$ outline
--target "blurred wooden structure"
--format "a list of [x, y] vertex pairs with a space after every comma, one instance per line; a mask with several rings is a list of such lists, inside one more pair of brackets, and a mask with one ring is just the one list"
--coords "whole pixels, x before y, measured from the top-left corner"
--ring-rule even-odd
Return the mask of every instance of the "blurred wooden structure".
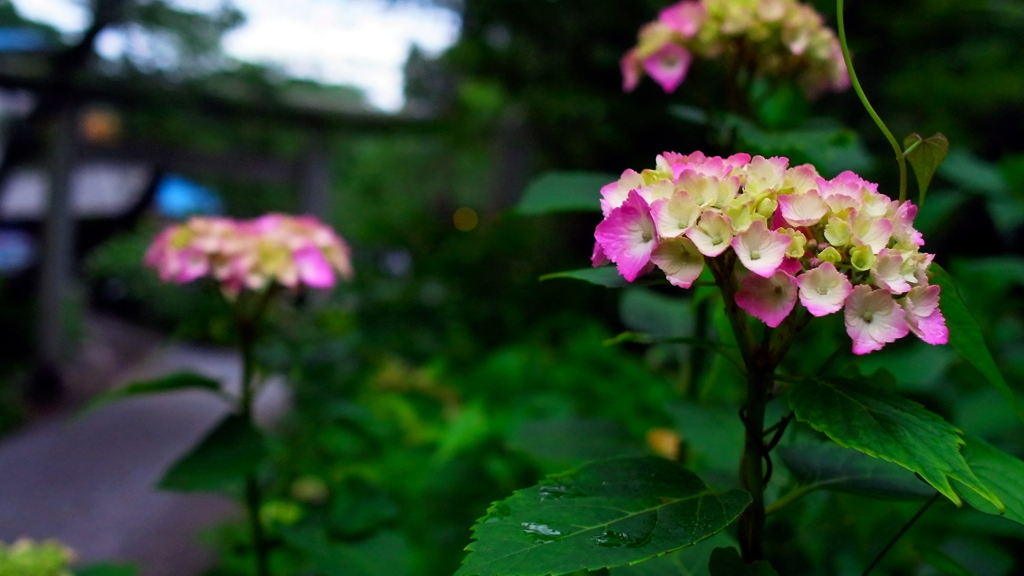
[[[84, 193], [72, 190], [75, 172], [82, 163], [102, 161], [151, 167], [155, 171], [179, 172], [190, 175], [213, 175], [240, 181], [270, 182], [288, 185], [297, 191], [299, 211], [324, 217], [330, 213], [331, 181], [328, 148], [330, 139], [361, 132], [404, 130], [430, 124], [429, 119], [332, 108], [253, 100], [243, 97], [233, 98], [164, 83], [96, 77], [72, 80], [68, 73], [45, 77], [7, 72], [0, 61], [0, 89], [31, 92], [37, 104], [27, 118], [36, 125], [14, 127], [0, 170], [0, 192], [16, 164], [32, 163], [45, 165], [49, 181], [45, 212], [36, 216], [42, 225], [42, 246], [39, 271], [38, 311], [33, 360], [36, 369], [26, 394], [35, 401], [45, 403], [58, 399], [61, 392], [60, 368], [67, 352], [64, 335], [70, 288], [74, 279], [75, 230], [77, 217], [73, 210], [72, 195]], [[115, 138], [83, 138], [81, 111], [98, 104], [112, 111], [169, 108], [184, 111], [202, 122], [220, 122], [229, 130], [231, 123], [253, 118], [300, 130], [306, 133], [304, 150], [294, 157], [284, 158], [243, 150], [213, 153], [185, 149], [151, 141], [126, 141]], [[29, 134], [42, 145], [34, 156], [23, 154], [16, 138]], [[43, 105], [51, 109], [42, 114], [36, 114]]]

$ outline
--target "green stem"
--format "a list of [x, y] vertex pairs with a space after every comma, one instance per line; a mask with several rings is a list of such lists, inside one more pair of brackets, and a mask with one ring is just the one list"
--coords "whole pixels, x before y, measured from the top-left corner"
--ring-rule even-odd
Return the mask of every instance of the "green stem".
[[771, 331], [767, 330], [761, 343], [755, 340], [746, 313], [737, 306], [735, 299], [737, 289], [736, 282], [732, 272], [735, 262], [734, 252], [728, 251], [720, 258], [711, 259], [708, 264], [721, 290], [726, 313], [740, 349], [746, 370], [747, 382], [747, 396], [741, 415], [744, 426], [744, 449], [739, 472], [741, 485], [751, 494], [752, 502], [740, 516], [738, 523], [739, 541], [743, 559], [750, 564], [763, 558], [763, 535], [766, 514], [764, 498], [765, 482], [765, 411], [774, 383], [774, 374], [778, 361], [771, 351]]
[[740, 309], [736, 303], [735, 296], [738, 290], [733, 273], [736, 257], [734, 251], [728, 250], [719, 258], [708, 259], [707, 263], [721, 292], [726, 314], [734, 333], [741, 356], [749, 369], [748, 359], [752, 357], [755, 342], [745, 312]]
[[907, 174], [906, 163], [903, 150], [890, 131], [870, 104], [861, 86], [854, 70], [846, 38], [845, 31], [843, 10], [844, 0], [837, 0], [837, 18], [839, 39], [843, 56], [853, 88], [867, 111], [871, 117], [890, 143], [895, 153], [900, 172], [900, 189], [899, 202], [903, 203], [906, 199], [907, 187]]
[[[248, 425], [254, 426], [255, 375], [254, 347], [259, 320], [270, 298], [270, 289], [261, 295], [250, 315], [241, 311], [235, 316], [239, 335], [239, 343], [242, 359], [242, 371], [241, 392], [239, 400], [239, 411]], [[268, 547], [260, 517], [260, 512], [262, 496], [256, 471], [246, 474], [244, 498], [256, 566], [256, 576], [269, 576]], [[242, 300], [237, 303], [242, 307]]]
[[792, 503], [805, 495], [811, 493], [819, 487], [812, 485], [799, 485], [778, 499], [766, 508], [766, 515], [770, 515], [777, 512], [786, 506]]
[[886, 554], [902, 537], [923, 515], [940, 497], [941, 493], [936, 492], [936, 494], [924, 504], [920, 510], [901, 528], [872, 561], [861, 576], [868, 576]]
[[740, 484], [751, 494], [752, 502], [739, 518], [739, 538], [743, 559], [749, 563], [763, 559], [763, 536], [766, 513], [764, 497], [765, 486], [764, 465], [765, 450], [763, 441], [765, 414], [769, 391], [773, 382], [773, 371], [760, 367], [755, 359], [749, 362], [747, 399], [743, 410], [744, 436], [744, 450], [740, 468]]
[[[687, 386], [687, 399], [694, 401], [698, 400], [700, 392], [699, 387], [700, 377], [704, 369], [706, 353], [697, 346], [691, 346], [689, 353], [689, 370]], [[710, 305], [707, 298], [695, 304], [695, 326], [694, 337], [703, 340], [707, 340], [710, 321]]]

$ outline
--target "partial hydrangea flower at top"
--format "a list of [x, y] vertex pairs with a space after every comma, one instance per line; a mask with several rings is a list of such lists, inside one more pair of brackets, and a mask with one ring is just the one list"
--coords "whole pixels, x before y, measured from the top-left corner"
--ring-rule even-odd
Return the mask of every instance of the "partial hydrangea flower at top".
[[625, 54], [621, 62], [624, 90], [633, 91], [645, 71], [667, 92], [674, 92], [683, 81], [694, 58], [721, 59], [738, 69], [745, 69], [757, 76], [775, 78], [795, 78], [808, 97], [812, 98], [827, 90], [838, 91], [848, 88], [850, 82], [837, 37], [824, 23], [822, 16], [811, 7], [792, 0], [684, 0], [661, 11], [658, 19], [640, 28], [638, 45]]
[[168, 227], [155, 238], [146, 253], [145, 263], [158, 271], [162, 280], [183, 283], [208, 275], [214, 278], [228, 294], [236, 294], [242, 290], [260, 290], [274, 283], [290, 288], [303, 285], [315, 288], [329, 288], [335, 284], [335, 271], [344, 278], [352, 277], [349, 247], [332, 229], [313, 217], [270, 214], [251, 220], [243, 221], [217, 217], [193, 217], [185, 223]]
[[787, 158], [738, 154], [725, 158], [667, 152], [657, 157], [655, 170], [624, 171], [620, 179], [601, 188], [603, 219], [595, 231], [594, 267], [613, 261], [627, 281], [659, 268], [671, 284], [687, 289], [701, 275], [707, 258], [735, 259], [738, 288], [734, 299], [740, 308], [774, 328], [790, 315], [798, 301], [814, 317], [844, 311], [846, 327], [857, 355], [877, 350], [911, 332], [930, 344], [946, 344], [949, 335], [939, 305], [940, 286], [929, 284], [927, 270], [934, 256], [918, 250], [925, 242], [912, 223], [918, 209], [908, 201], [901, 204], [878, 192], [877, 186], [848, 171], [825, 181], [810, 164], [789, 168]]

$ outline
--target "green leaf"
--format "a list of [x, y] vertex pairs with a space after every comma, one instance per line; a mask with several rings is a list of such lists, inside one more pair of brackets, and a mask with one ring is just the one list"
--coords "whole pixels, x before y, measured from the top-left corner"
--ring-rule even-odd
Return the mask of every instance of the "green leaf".
[[622, 321], [629, 329], [659, 337], [670, 337], [693, 333], [694, 316], [689, 301], [676, 295], [664, 295], [647, 288], [637, 287], [629, 287], [623, 293], [619, 301], [619, 314]]
[[655, 337], [648, 334], [629, 331], [625, 331], [602, 342], [606, 346], [614, 346], [625, 343], [634, 343], [654, 345], [661, 344], [679, 344], [691, 346], [720, 354], [733, 363], [738, 369], [744, 370], [742, 360], [737, 354], [735, 345], [725, 345], [705, 338], [691, 337]]
[[283, 539], [291, 546], [304, 553], [315, 574], [344, 574], [348, 576], [407, 576], [409, 572], [408, 564], [403, 559], [409, 556], [408, 546], [402, 534], [391, 531], [380, 531], [365, 539], [355, 543], [347, 543], [332, 541], [324, 531], [308, 527], [292, 528], [281, 531]]
[[717, 548], [712, 552], [709, 567], [710, 576], [778, 576], [778, 574], [767, 561], [758, 561], [751, 564], [744, 562], [736, 549], [731, 548]]
[[629, 457], [594, 462], [571, 472], [553, 475], [540, 485], [518, 491], [508, 498], [493, 504], [473, 528], [475, 540], [467, 548], [470, 552], [456, 576], [541, 576], [636, 563], [660, 554], [694, 544], [717, 533], [734, 520], [751, 502], [750, 496], [739, 489], [720, 494], [712, 493], [700, 479], [677, 463], [653, 457]]
[[117, 564], [104, 562], [90, 564], [77, 568], [74, 572], [75, 576], [136, 576], [140, 573], [136, 566], [128, 564]]
[[617, 175], [603, 173], [581, 172], [564, 172], [552, 171], [544, 174], [530, 183], [514, 210], [521, 215], [538, 215], [570, 211], [600, 211], [600, 188], [619, 179]]
[[783, 462], [801, 484], [809, 489], [824, 489], [846, 492], [890, 500], [915, 500], [926, 499], [936, 494], [933, 489], [902, 467], [829, 442], [802, 442], [792, 445], [781, 447], [777, 450]]
[[457, 416], [444, 431], [441, 435], [437, 449], [432, 459], [434, 465], [441, 465], [447, 463], [455, 456], [461, 452], [479, 444], [489, 436], [492, 430], [492, 426], [485, 409], [480, 402], [471, 402], [462, 406]]
[[545, 281], [555, 279], [571, 279], [580, 280], [594, 284], [611, 288], [617, 288], [630, 285], [618, 272], [615, 266], [604, 266], [595, 268], [587, 268], [547, 274], [540, 277], [540, 281]]
[[913, 133], [903, 140], [904, 155], [913, 168], [918, 184], [920, 196], [918, 205], [923, 206], [927, 190], [931, 180], [938, 168], [947, 157], [949, 149], [948, 139], [941, 133], [937, 133], [924, 140], [918, 133]]
[[766, 156], [787, 156], [792, 165], [808, 162], [813, 164], [823, 173], [836, 173], [845, 169], [861, 172], [871, 166], [872, 160], [857, 132], [836, 123], [830, 119], [814, 119], [798, 129], [778, 130], [765, 130], [752, 121], [739, 116], [727, 115], [724, 124], [735, 129], [736, 137], [744, 150]]
[[966, 191], [979, 193], [991, 199], [1005, 198], [1011, 191], [1005, 179], [996, 166], [973, 155], [962, 147], [954, 150], [943, 164], [939, 171], [944, 178]]
[[666, 405], [666, 411], [674, 422], [676, 430], [685, 444], [686, 460], [689, 465], [703, 473], [707, 471], [735, 473], [735, 468], [743, 453], [744, 434], [741, 426], [736, 426], [737, 414], [734, 406], [704, 402], [698, 403], [679, 400]]
[[967, 308], [949, 274], [937, 264], [932, 263], [928, 269], [931, 282], [941, 287], [940, 298], [940, 308], [949, 331], [949, 343], [1000, 392], [1020, 419], [1024, 422], [1024, 409], [1014, 391], [1010, 388], [999, 369], [985, 341], [979, 324]]
[[203, 390], [217, 394], [221, 394], [221, 384], [217, 381], [203, 375], [191, 372], [179, 372], [158, 379], [134, 382], [106, 392], [99, 396], [88, 404], [84, 411], [90, 411], [108, 403], [124, 398], [142, 395], [187, 390]]
[[668, 574], [676, 576], [709, 576], [708, 567], [713, 550], [717, 548], [736, 546], [735, 540], [723, 531], [697, 544], [659, 556], [640, 563], [612, 568], [609, 571], [609, 576], [664, 576]]
[[920, 551], [923, 561], [929, 565], [950, 576], [976, 576], [964, 567], [958, 562], [946, 554], [936, 549], [925, 549]]
[[964, 499], [973, 507], [988, 514], [998, 515], [1024, 525], [1024, 461], [1002, 451], [978, 438], [969, 437], [963, 449], [963, 455], [976, 477], [995, 493], [1005, 506], [1005, 511], [1001, 511], [987, 500], [970, 491], [962, 491]]
[[262, 437], [257, 430], [240, 415], [229, 414], [189, 452], [178, 460], [165, 474], [158, 484], [159, 489], [187, 492], [200, 491], [230, 491], [237, 488], [247, 475], [254, 473], [265, 455], [265, 447]]
[[950, 484], [950, 479], [956, 479], [997, 507], [1002, 508], [1001, 502], [975, 477], [959, 449], [963, 442], [960, 431], [921, 405], [884, 390], [878, 389], [856, 380], [839, 378], [803, 380], [793, 386], [789, 395], [790, 404], [798, 419], [824, 433], [839, 444], [900, 465], [914, 472], [959, 506], [962, 500]]
[[507, 442], [509, 448], [530, 455], [548, 469], [559, 470], [577, 466], [587, 461], [620, 456], [639, 456], [647, 453], [645, 447], [632, 439], [627, 431], [615, 421], [602, 419], [577, 417], [540, 420], [526, 422], [513, 432]]

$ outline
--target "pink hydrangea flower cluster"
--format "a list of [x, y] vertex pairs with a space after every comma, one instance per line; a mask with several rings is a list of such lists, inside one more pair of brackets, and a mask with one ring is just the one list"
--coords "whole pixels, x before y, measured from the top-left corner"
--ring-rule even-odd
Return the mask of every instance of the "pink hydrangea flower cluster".
[[313, 217], [270, 214], [251, 220], [244, 221], [218, 217], [194, 217], [182, 224], [169, 226], [154, 239], [145, 256], [145, 263], [157, 270], [164, 281], [184, 283], [209, 275], [217, 281], [226, 293], [235, 294], [242, 290], [260, 290], [274, 283], [290, 288], [303, 285], [315, 288], [329, 288], [335, 284], [335, 271], [344, 278], [352, 277], [349, 247], [332, 229]]
[[919, 250], [925, 241], [912, 224], [918, 208], [909, 202], [899, 203], [878, 192], [877, 186], [848, 171], [826, 181], [811, 164], [789, 167], [787, 158], [737, 154], [727, 158], [665, 152], [657, 157], [655, 170], [625, 170], [619, 180], [601, 188], [603, 219], [595, 231], [594, 267], [614, 261], [620, 274], [628, 281], [659, 268], [671, 284], [687, 289], [701, 275], [707, 258], [738, 262], [735, 304], [770, 327], [778, 327], [799, 302], [812, 316], [822, 316], [844, 310], [846, 327], [856, 354], [871, 352], [912, 332], [930, 344], [944, 344], [949, 337], [939, 305], [940, 286], [929, 284], [927, 270], [934, 256]]
[[662, 10], [657, 19], [640, 28], [638, 45], [625, 54], [621, 62], [624, 90], [633, 91], [645, 71], [667, 92], [674, 92], [683, 81], [694, 58], [722, 59], [750, 69], [757, 76], [776, 78], [795, 78], [808, 97], [815, 97], [826, 90], [839, 91], [848, 87], [850, 82], [838, 39], [832, 30], [824, 25], [823, 17], [811, 7], [793, 0], [684, 0]]

